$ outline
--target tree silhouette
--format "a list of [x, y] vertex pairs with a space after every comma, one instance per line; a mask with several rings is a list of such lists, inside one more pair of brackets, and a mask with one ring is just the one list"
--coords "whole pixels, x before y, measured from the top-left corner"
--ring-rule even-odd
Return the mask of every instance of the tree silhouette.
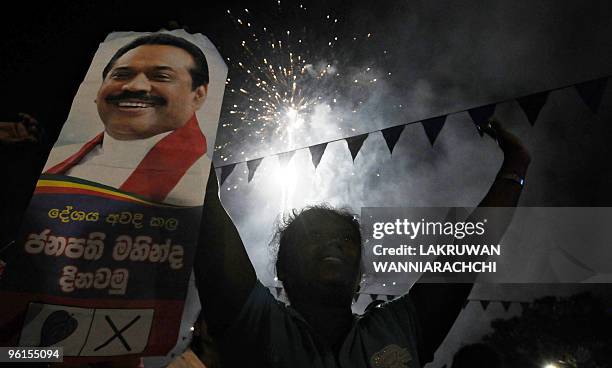
[[583, 293], [572, 296], [560, 298], [554, 297], [546, 297], [536, 300], [524, 309], [522, 315], [506, 320], [499, 319], [492, 321], [491, 325], [494, 331], [482, 339], [501, 352], [506, 367], [544, 367], [547, 362], [555, 363], [558, 367], [597, 368], [612, 367], [612, 314], [610, 309], [606, 307], [603, 301], [589, 293]]

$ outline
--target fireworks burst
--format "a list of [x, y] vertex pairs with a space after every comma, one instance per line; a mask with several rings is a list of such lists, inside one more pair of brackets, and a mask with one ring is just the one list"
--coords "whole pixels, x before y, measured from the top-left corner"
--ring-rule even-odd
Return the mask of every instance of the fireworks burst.
[[227, 16], [237, 28], [240, 38], [234, 50], [228, 53], [229, 77], [226, 83], [225, 109], [221, 119], [221, 137], [217, 150], [222, 160], [232, 162], [246, 159], [245, 152], [251, 144], [266, 148], [268, 154], [292, 149], [304, 142], [300, 137], [308, 136], [314, 129], [343, 130], [345, 119], [352, 120], [351, 114], [357, 114], [384, 79], [392, 75], [381, 66], [388, 54], [387, 50], [373, 55], [367, 53], [367, 44], [376, 39], [371, 32], [359, 31], [346, 31], [342, 19], [329, 9], [323, 12], [311, 11], [303, 4], [283, 8], [279, 0], [274, 7], [276, 12], [257, 15], [247, 9], [227, 10]]

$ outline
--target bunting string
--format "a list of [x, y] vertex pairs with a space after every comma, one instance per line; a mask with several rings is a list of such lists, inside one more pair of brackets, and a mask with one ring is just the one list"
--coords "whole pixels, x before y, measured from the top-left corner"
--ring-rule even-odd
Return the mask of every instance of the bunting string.
[[421, 123], [432, 147], [443, 127], [448, 116], [467, 112], [482, 138], [483, 132], [479, 127], [487, 123], [494, 113], [497, 105], [512, 101], [516, 101], [525, 114], [528, 122], [534, 126], [540, 112], [545, 105], [551, 92], [573, 87], [583, 102], [593, 113], [597, 114], [609, 77], [607, 76], [583, 82], [564, 86], [519, 97], [503, 100], [493, 103], [471, 108], [456, 111], [441, 115], [401, 124], [356, 135], [332, 140], [325, 142], [264, 156], [217, 166], [215, 168], [221, 170], [220, 179], [222, 185], [230, 175], [237, 164], [246, 163], [248, 170], [248, 183], [252, 180], [257, 169], [264, 158], [277, 156], [281, 165], [286, 166], [297, 150], [309, 149], [313, 166], [317, 168], [329, 143], [345, 140], [348, 146], [351, 156], [354, 162], [363, 144], [370, 134], [381, 132], [391, 155], [405, 127], [412, 124]]

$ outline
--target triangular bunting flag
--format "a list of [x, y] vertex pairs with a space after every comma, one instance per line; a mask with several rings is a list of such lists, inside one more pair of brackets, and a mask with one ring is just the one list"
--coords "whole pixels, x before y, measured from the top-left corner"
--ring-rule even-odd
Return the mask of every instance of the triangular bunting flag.
[[279, 163], [281, 167], [286, 167], [293, 156], [295, 152], [296, 151], [291, 151], [287, 152], [281, 153], [277, 155], [279, 162]]
[[512, 302], [510, 301], [501, 301], [501, 303], [505, 311], [508, 311], [510, 306]]
[[226, 166], [222, 166], [221, 169], [220, 185], [224, 185], [223, 184], [227, 178], [233, 171], [236, 165], [235, 163]]
[[485, 310], [486, 310], [490, 302], [489, 300], [480, 300], [480, 303], [484, 311]]
[[435, 141], [441, 130], [444, 125], [446, 119], [446, 115], [444, 116], [436, 117], [424, 120], [421, 123], [429, 140], [431, 145], [433, 146]]
[[523, 311], [524, 311], [528, 308], [529, 304], [528, 302], [520, 302], [520, 306], [521, 305]]
[[405, 125], [399, 125], [401, 126], [397, 126], [384, 129], [381, 132], [388, 147], [391, 154], [392, 154], [394, 147], [399, 139], [399, 138], [405, 127]]
[[519, 105], [526, 115], [529, 122], [533, 126], [542, 108], [545, 104], [549, 95], [549, 91], [545, 91], [516, 99]]
[[355, 293], [354, 298], [353, 296], [353, 301], [355, 304], [358, 300], [360, 295], [359, 293]]
[[327, 143], [324, 143], [309, 147], [312, 162], [315, 168], [316, 169], [321, 160], [327, 145]]
[[378, 294], [370, 294], [370, 297], [372, 301], [377, 300], [378, 296]]
[[589, 108], [593, 113], [597, 113], [607, 82], [607, 77], [599, 79], [578, 84], [575, 87], [578, 93], [582, 99]]
[[263, 159], [264, 158], [260, 158], [248, 161], [247, 160], [248, 176], [248, 182], [250, 182], [251, 181], [253, 177], [255, 172]]
[[368, 134], [363, 134], [357, 136], [345, 138], [353, 160], [354, 161], [365, 140], [368, 136]]
[[492, 104], [470, 109], [468, 111], [469, 115], [476, 126], [481, 137], [484, 135], [483, 131], [479, 127], [487, 123], [489, 119], [493, 116], [495, 110], [496, 104]]
[[282, 287], [275, 287], [276, 295], [278, 297], [280, 296], [282, 291]]
[[387, 301], [391, 301], [391, 300], [395, 299], [396, 296], [394, 295], [387, 295], [386, 297]]

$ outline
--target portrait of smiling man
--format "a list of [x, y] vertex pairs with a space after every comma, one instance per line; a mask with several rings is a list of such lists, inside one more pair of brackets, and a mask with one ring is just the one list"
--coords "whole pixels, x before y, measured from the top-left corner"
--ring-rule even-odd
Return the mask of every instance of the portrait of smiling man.
[[[19, 246], [13, 248], [18, 262], [12, 263], [6, 290], [13, 291], [14, 313], [35, 313], [41, 321], [27, 320], [10, 332], [10, 337], [23, 346], [38, 345], [51, 329], [46, 321], [58, 309], [72, 326], [52, 338], [65, 348], [64, 355], [75, 363], [114, 362], [123, 367], [139, 365], [144, 358], [150, 366], [165, 366], [189, 345], [200, 305], [193, 277], [192, 262], [199, 233], [195, 224], [199, 224], [207, 180], [211, 168], [213, 148], [227, 72], [227, 68], [213, 44], [202, 34], [190, 34], [183, 30], [147, 34], [137, 33], [111, 33], [100, 46], [75, 98], [68, 118], [50, 154], [27, 211], [22, 231], [28, 238], [32, 232], [44, 231], [42, 241], [48, 251], [41, 258]], [[66, 270], [100, 276], [106, 270], [121, 270], [126, 286], [116, 294], [99, 284], [83, 282], [76, 288], [62, 286]], [[90, 239], [92, 233], [100, 238], [98, 256], [94, 260], [62, 252], [81, 239]], [[87, 220], [76, 215], [64, 222], [48, 214], [54, 207], [74, 212], [98, 214]], [[71, 243], [51, 255], [49, 235]], [[130, 319], [119, 330], [122, 338], [105, 335], [124, 319]], [[20, 282], [24, 272], [38, 275], [29, 283]], [[95, 316], [105, 316], [98, 327], [90, 328]], [[36, 300], [42, 313], [30, 309], [31, 300]], [[119, 249], [123, 244], [126, 257], [119, 256]], [[131, 220], [121, 222], [118, 215]], [[18, 245], [25, 238], [19, 234]]]
[[207, 148], [206, 138], [201, 131], [196, 114], [206, 100], [209, 80], [207, 59], [199, 47], [183, 38], [163, 33], [156, 33], [137, 38], [116, 51], [102, 71], [103, 80], [95, 99], [98, 114], [104, 126], [104, 131], [84, 143], [57, 147], [53, 149], [45, 167], [44, 173], [66, 175], [102, 184], [158, 202], [189, 206], [201, 205], [203, 200], [201, 188], [203, 179], [209, 171], [211, 160], [205, 155]]

